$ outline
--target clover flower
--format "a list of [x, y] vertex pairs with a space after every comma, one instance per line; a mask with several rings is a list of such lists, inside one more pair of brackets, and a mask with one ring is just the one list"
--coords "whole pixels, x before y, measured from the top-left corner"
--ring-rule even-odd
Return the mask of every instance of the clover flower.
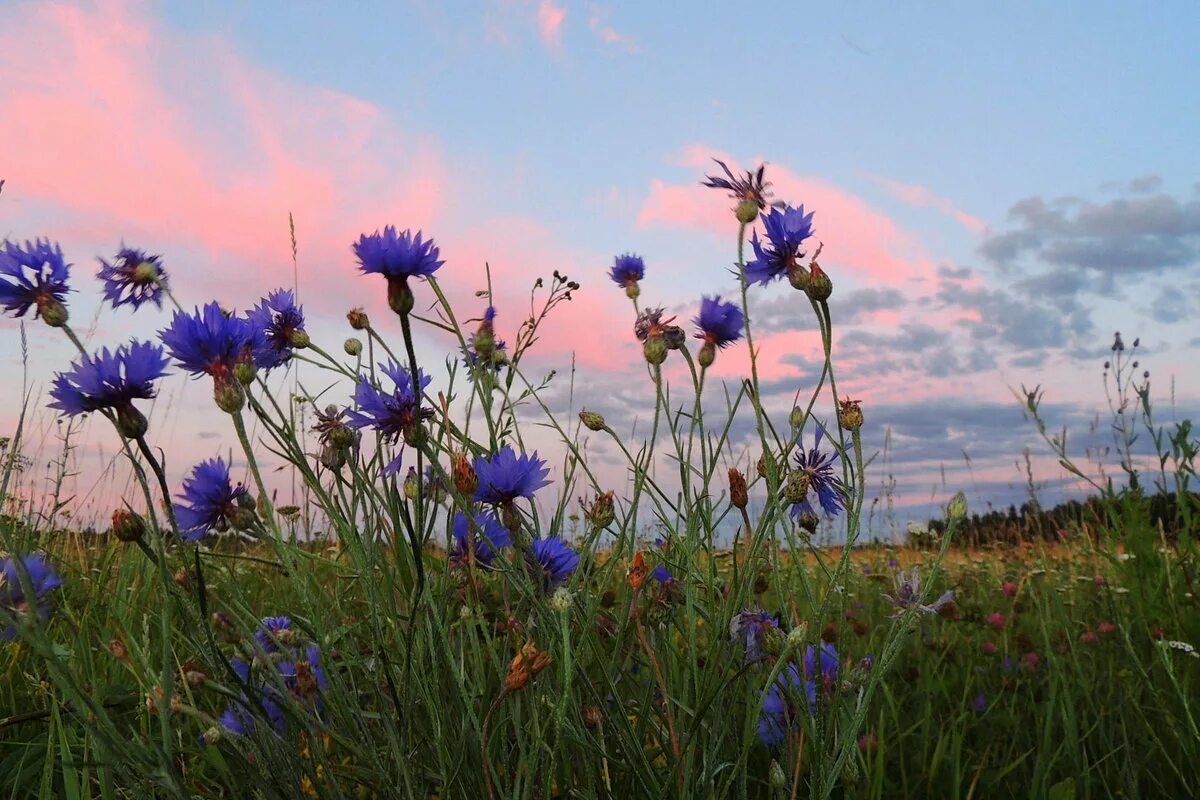
[[144, 304], [152, 302], [161, 309], [164, 291], [167, 287], [167, 277], [158, 255], [149, 255], [138, 249], [122, 247], [111, 263], [102, 258], [98, 259], [102, 267], [96, 276], [104, 282], [104, 297], [115, 308], [128, 304], [136, 311]]
[[545, 478], [550, 472], [544, 461], [540, 459], [535, 451], [532, 455], [522, 454], [518, 456], [510, 445], [505, 445], [496, 453], [488, 457], [481, 456], [474, 459], [473, 468], [478, 478], [478, 486], [475, 493], [475, 501], [494, 504], [508, 504], [520, 497], [531, 499], [536, 491], [551, 482]]
[[921, 582], [919, 568], [914, 566], [910, 573], [906, 574], [903, 570], [897, 572], [895, 578], [896, 590], [895, 594], [881, 593], [882, 597], [887, 600], [897, 609], [893, 616], [898, 617], [904, 614], [908, 609], [916, 609], [923, 614], [935, 614], [954, 599], [954, 590], [947, 590], [929, 605], [920, 603], [921, 593]]
[[712, 365], [716, 348], [723, 348], [740, 338], [745, 319], [739, 307], [734, 302], [723, 302], [719, 296], [711, 298], [703, 296], [699, 314], [692, 322], [700, 329], [694, 336], [704, 342], [699, 355], [700, 364], [706, 367]]
[[609, 276], [618, 286], [625, 288], [628, 297], [635, 298], [640, 294], [639, 283], [644, 277], [645, 267], [643, 259], [639, 256], [631, 254], [626, 254], [615, 257], [614, 264], [610, 269]]
[[[44, 620], [48, 619], [50, 608], [45, 596], [63, 584], [63, 580], [40, 554], [31, 555], [10, 557], [0, 560], [0, 610], [9, 614], [19, 614], [35, 611]], [[0, 641], [13, 640], [16, 635], [16, 625], [9, 625], [0, 631]], [[32, 591], [32, 595], [26, 594], [25, 585]]]
[[0, 306], [20, 318], [32, 307], [36, 309], [35, 316], [40, 316], [49, 326], [60, 327], [66, 323], [68, 315], [65, 305], [65, 298], [70, 289], [68, 285], [70, 265], [66, 264], [61, 247], [56, 244], [52, 246], [48, 239], [37, 239], [33, 242], [26, 241], [24, 248], [6, 240], [0, 248]]
[[533, 540], [529, 560], [530, 565], [540, 572], [544, 588], [549, 589], [563, 583], [577, 569], [580, 560], [579, 555], [560, 538], [555, 536]]
[[[484, 567], [490, 567], [500, 550], [511, 545], [511, 534], [496, 518], [491, 512], [483, 511], [474, 515], [474, 559]], [[469, 559], [472, 522], [462, 512], [456, 512], [453, 522], [453, 533], [455, 540], [455, 547], [451, 554], [452, 561], [465, 564]]]
[[[391, 394], [370, 383], [366, 377], [360, 377], [353, 398], [357, 408], [346, 409], [347, 424], [356, 430], [371, 426], [394, 445], [401, 437], [408, 443], [415, 441], [421, 421], [432, 416], [432, 410], [421, 407], [422, 393], [432, 379], [418, 369], [417, 375], [420, 386], [414, 389], [412, 371], [402, 368], [393, 361], [385, 365], [380, 363], [380, 368], [392, 381], [395, 387]], [[397, 456], [384, 470], [386, 475], [396, 474], [401, 465], [401, 456]]]
[[814, 212], [805, 215], [803, 204], [798, 208], [773, 209], [763, 220], [768, 242], [764, 245], [759, 239], [756, 231], [751, 242], [756, 258], [744, 265], [745, 277], [748, 282], [766, 284], [780, 277], [789, 276], [793, 271], [805, 269], [799, 262], [806, 254], [801, 248], [802, 243], [813, 234], [812, 221]]
[[445, 263], [437, 258], [441, 252], [431, 239], [423, 239], [420, 230], [414, 236], [409, 229], [398, 233], [393, 226], [386, 226], [381, 234], [378, 230], [372, 235], [363, 234], [353, 246], [353, 250], [359, 262], [359, 268], [365, 274], [379, 274], [387, 278], [389, 305], [397, 314], [405, 315], [412, 310], [414, 299], [406, 281], [413, 277], [429, 277]]
[[[844, 506], [843, 495], [847, 490], [844, 483], [833, 474], [833, 465], [838, 457], [837, 451], [822, 455], [819, 449], [824, 432], [818, 427], [813, 447], [806, 451], [802, 446], [798, 448], [795, 456], [796, 470], [807, 476], [809, 490], [816, 492], [820, 506], [829, 517], [835, 516]], [[802, 500], [792, 504], [790, 511], [791, 517], [798, 518], [804, 515], [815, 515], [815, 511], [807, 496]]]
[[302, 306], [296, 304], [294, 293], [290, 290], [280, 289], [272, 292], [256, 306], [246, 313], [246, 320], [261, 333], [261, 340], [253, 355], [257, 366], [269, 370], [280, 365], [289, 359], [294, 348], [307, 346], [308, 340]]
[[168, 362], [161, 346], [135, 340], [112, 351], [104, 347], [94, 356], [83, 355], [79, 362], [72, 362], [70, 370], [56, 374], [50, 393], [53, 399], [49, 406], [71, 416], [107, 409], [115, 410], [121, 433], [130, 438], [137, 438], [145, 434], [147, 423], [145, 418], [132, 404], [133, 399], [151, 399], [158, 394], [153, 382], [165, 375]]
[[219, 457], [201, 462], [194, 467], [189, 478], [184, 480], [182, 493], [176, 496], [183, 502], [174, 504], [174, 511], [181, 535], [187, 541], [194, 541], [215, 530], [219, 532], [228, 528], [232, 517], [238, 509], [240, 499], [248, 493], [242, 484], [232, 485], [227, 464]]

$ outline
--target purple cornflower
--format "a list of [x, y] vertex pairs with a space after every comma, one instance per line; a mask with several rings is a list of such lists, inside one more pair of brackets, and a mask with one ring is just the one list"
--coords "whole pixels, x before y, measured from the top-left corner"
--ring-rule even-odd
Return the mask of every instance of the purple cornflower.
[[0, 248], [0, 305], [20, 318], [32, 307], [36, 308], [35, 314], [52, 326], [62, 326], [67, 320], [68, 315], [64, 303], [66, 294], [71, 291], [68, 285], [70, 265], [66, 264], [61, 247], [56, 244], [52, 246], [48, 239], [38, 239], [33, 242], [26, 241], [24, 248], [6, 240]]
[[580, 560], [578, 554], [559, 537], [554, 536], [533, 540], [531, 547], [531, 557], [530, 565], [540, 571], [544, 588], [552, 588], [564, 582], [577, 569]]
[[720, 166], [727, 177], [705, 175], [706, 180], [701, 182], [702, 186], [727, 190], [731, 197], [741, 202], [746, 201], [754, 203], [758, 210], [765, 208], [768, 195], [770, 183], [764, 181], [765, 165], [761, 165], [756, 171], [747, 171], [744, 178], [735, 176], [724, 162], [714, 158], [714, 162]]
[[[813, 447], [806, 451], [802, 446], [798, 447], [795, 457], [796, 469], [805, 474], [809, 480], [809, 490], [817, 493], [818, 501], [827, 516], [835, 516], [843, 507], [843, 494], [846, 490], [844, 483], [833, 474], [833, 464], [838, 458], [838, 452], [823, 454], [818, 450], [824, 433], [818, 426]], [[805, 514], [815, 515], [815, 510], [806, 496], [801, 502], [792, 504], [790, 513], [795, 519]]]
[[806, 255], [801, 248], [803, 241], [812, 235], [812, 212], [805, 216], [803, 204], [798, 208], [772, 209], [770, 213], [762, 218], [768, 241], [765, 247], [755, 232], [751, 242], [756, 258], [745, 264], [745, 277], [748, 282], [766, 284], [775, 279], [789, 275], [791, 271], [803, 268], [799, 261]]
[[264, 617], [261, 628], [255, 632], [254, 637], [257, 643], [264, 653], [269, 654], [277, 652], [280, 645], [288, 645], [294, 637], [290, 618], [286, 616]]
[[[411, 371], [392, 362], [386, 365], [380, 364], [380, 369], [393, 381], [395, 388], [390, 394], [372, 385], [366, 377], [360, 377], [353, 396], [357, 409], [346, 409], [347, 424], [356, 430], [372, 426], [386, 439], [394, 444], [402, 437], [408, 442], [415, 435], [420, 422], [432, 416], [432, 410], [420, 407], [421, 395], [432, 379], [418, 369], [419, 390], [414, 390]], [[397, 456], [385, 469], [385, 474], [395, 474], [401, 466], [401, 457]]]
[[115, 309], [128, 303], [135, 311], [147, 302], [152, 302], [161, 309], [164, 291], [167, 287], [167, 276], [162, 267], [159, 255], [149, 255], [138, 249], [122, 247], [111, 263], [102, 258], [98, 259], [102, 267], [96, 276], [104, 282], [104, 296]]
[[703, 296], [699, 314], [693, 321], [699, 330], [694, 337], [722, 349], [740, 338], [745, 316], [734, 302], [723, 302], [719, 296], [711, 298]]
[[914, 566], [908, 575], [902, 570], [897, 572], [895, 578], [896, 590], [895, 594], [881, 593], [882, 597], [890, 602], [898, 610], [891, 616], [896, 617], [903, 615], [908, 609], [915, 609], [926, 614], [935, 614], [943, 607], [954, 599], [954, 590], [948, 590], [938, 597], [932, 604], [926, 605], [921, 603], [921, 582], [919, 568]]
[[[483, 511], [474, 515], [474, 555], [476, 562], [484, 567], [490, 567], [500, 550], [511, 545], [511, 534], [496, 518], [491, 512]], [[452, 561], [465, 564], [468, 560], [471, 534], [470, 530], [471, 524], [467, 516], [457, 511], [453, 523], [453, 533], [456, 545], [451, 554]]]
[[[49, 616], [49, 604], [44, 600], [47, 594], [63, 584], [63, 579], [57, 575], [49, 563], [39, 553], [25, 556], [10, 557], [0, 560], [0, 610], [8, 614], [22, 614], [34, 610], [45, 621]], [[16, 635], [16, 625], [9, 625], [0, 631], [0, 641], [13, 640]], [[25, 586], [32, 590], [32, 595], [26, 594]]]
[[972, 707], [975, 713], [982, 714], [986, 712], [989, 707], [988, 699], [985, 693], [980, 693], [973, 698], [972, 703]]
[[479, 481], [475, 494], [475, 501], [494, 504], [507, 504], [520, 497], [531, 498], [536, 491], [551, 482], [545, 478], [550, 471], [535, 451], [532, 455], [522, 454], [518, 456], [508, 444], [490, 457], [481, 456], [474, 459], [473, 467]]
[[268, 370], [280, 365], [290, 358], [293, 348], [306, 346], [308, 342], [302, 306], [297, 306], [292, 290], [280, 289], [271, 293], [256, 306], [246, 313], [246, 320], [262, 334], [260, 345], [253, 355], [257, 366]]
[[645, 268], [643, 259], [639, 256], [631, 254], [626, 254], [615, 257], [614, 263], [609, 272], [609, 276], [617, 285], [629, 290], [638, 286], [638, 282], [644, 278], [644, 272]]
[[674, 584], [677, 580], [664, 565], [659, 564], [649, 575], [650, 578], [657, 581], [664, 586], [669, 586]]
[[[835, 648], [831, 643], [823, 642], [819, 645], [819, 667], [820, 675], [827, 684], [837, 680], [839, 669], [839, 659]], [[805, 648], [804, 659], [804, 675], [809, 678], [815, 678], [817, 670], [817, 657], [818, 647], [810, 645]]]
[[756, 733], [761, 742], [769, 747], [774, 748], [781, 744], [798, 719], [796, 709], [798, 700], [802, 697], [806, 697], [811, 713], [815, 714], [816, 706], [816, 688], [813, 681], [803, 679], [800, 671], [794, 663], [789, 663], [785, 669], [781, 671], [773, 684], [762, 693], [762, 707], [757, 724]]
[[408, 229], [398, 234], [393, 226], [387, 226], [381, 235], [378, 231], [370, 236], [365, 234], [352, 246], [361, 270], [364, 274], [379, 274], [387, 277], [389, 306], [399, 315], [406, 316], [412, 309], [415, 301], [408, 285], [409, 277], [429, 277], [445, 263], [438, 259], [439, 249], [431, 239], [423, 239], [419, 230], [414, 236]]
[[754, 663], [762, 660], [766, 655], [765, 643], [768, 636], [782, 636], [778, 620], [765, 611], [747, 610], [734, 616], [730, 624], [730, 636], [733, 641], [742, 643], [745, 651], [746, 663]]
[[[319, 714], [323, 707], [321, 694], [328, 689], [328, 680], [320, 660], [320, 648], [314, 644], [300, 645], [287, 617], [268, 617], [263, 620], [263, 626], [254, 636], [261, 650], [251, 661], [235, 657], [230, 660], [230, 665], [242, 683], [253, 686], [262, 712], [277, 735], [285, 731], [287, 719], [282, 706], [289, 701]], [[238, 735], [247, 735], [255, 726], [249, 698], [244, 694], [225, 710], [219, 721], [226, 730]]]
[[254, 352], [262, 351], [265, 333], [245, 319], [227, 315], [214, 300], [191, 314], [180, 311], [175, 312], [169, 327], [158, 333], [169, 353], [187, 371], [197, 377], [209, 375], [219, 383], [232, 380], [234, 367], [239, 363], [253, 363]]
[[[477, 331], [471, 334], [467, 341], [464, 353], [464, 362], [468, 368], [473, 368], [482, 362], [484, 366], [498, 372], [503, 369], [506, 364], [506, 357], [504, 353], [506, 346], [505, 341], [496, 338], [494, 332], [494, 320], [496, 316], [496, 309], [490, 305], [486, 310]], [[474, 380], [474, 373], [470, 376]]]
[[228, 527], [231, 515], [237, 510], [239, 498], [247, 494], [246, 488], [239, 483], [235, 488], [231, 483], [228, 467], [220, 457], [198, 463], [193, 469], [190, 477], [184, 480], [182, 493], [177, 497], [184, 502], [174, 504], [174, 510], [182, 537], [187, 541], [196, 541], [212, 530], [223, 531]]
[[135, 340], [113, 352], [104, 347], [94, 356], [84, 355], [79, 362], [72, 362], [70, 371], [56, 374], [50, 393], [53, 399], [49, 406], [71, 416], [107, 409], [115, 409], [122, 434], [133, 439], [144, 435], [147, 423], [145, 417], [131, 405], [134, 399], [153, 399], [157, 392], [153, 382], [165, 375], [168, 363], [161, 346]]

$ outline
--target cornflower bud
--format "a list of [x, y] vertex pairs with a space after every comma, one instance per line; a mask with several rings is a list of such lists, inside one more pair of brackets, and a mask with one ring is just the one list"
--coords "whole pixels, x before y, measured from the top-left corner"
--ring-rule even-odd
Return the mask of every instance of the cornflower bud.
[[586, 727], [590, 729], [597, 729], [602, 721], [602, 715], [600, 709], [594, 705], [586, 704], [582, 706], [581, 715]]
[[838, 416], [839, 425], [843, 429], [851, 432], [859, 430], [863, 424], [864, 420], [863, 414], [861, 408], [861, 401], [855, 401], [847, 399], [839, 401]]
[[244, 358], [236, 363], [233, 368], [233, 375], [237, 382], [243, 386], [248, 386], [252, 384], [257, 374], [257, 369], [251, 358]]
[[792, 652], [797, 652], [801, 650], [806, 643], [808, 626], [806, 622], [802, 622], [787, 633], [787, 643], [788, 649]]
[[130, 403], [124, 403], [116, 408], [116, 426], [121, 434], [128, 439], [138, 439], [145, 435], [148, 429], [148, 421], [142, 413]]
[[663, 335], [655, 335], [647, 338], [644, 344], [643, 349], [645, 360], [652, 365], [660, 365], [665, 362], [668, 354], [668, 345]]
[[245, 396], [242, 386], [238, 381], [225, 378], [214, 381], [214, 401], [218, 408], [230, 414], [236, 414], [244, 406]]
[[466, 496], [473, 496], [478, 486], [478, 478], [465, 452], [460, 451], [454, 455], [452, 463], [452, 479], [455, 487], [459, 494]]
[[827, 300], [830, 296], [833, 288], [831, 279], [819, 266], [814, 260], [811, 266], [811, 273], [807, 290], [809, 297], [815, 301], [820, 302]]
[[789, 422], [792, 428], [797, 430], [803, 426], [807, 416], [803, 408], [796, 405], [791, 411], [789, 417]]
[[415, 469], [410, 467], [403, 484], [403, 492], [406, 498], [410, 500], [416, 500], [420, 493], [420, 483]]
[[549, 603], [550, 608], [557, 613], [565, 613], [569, 611], [573, 604], [573, 598], [571, 593], [566, 587], [560, 586], [555, 591], [551, 597]]
[[697, 359], [702, 368], [706, 368], [711, 367], [715, 360], [716, 347], [714, 343], [710, 342], [705, 342], [701, 347]]
[[42, 319], [48, 326], [58, 328], [65, 326], [69, 318], [69, 315], [65, 305], [53, 297], [38, 301], [38, 311]]
[[786, 501], [790, 504], [797, 504], [802, 502], [806, 499], [811, 483], [811, 478], [808, 473], [800, 470], [794, 470], [789, 473], [785, 486], [784, 493]]
[[803, 265], [797, 264], [791, 264], [787, 270], [787, 276], [790, 284], [796, 289], [800, 291], [808, 291], [812, 283], [811, 274]]
[[730, 468], [728, 471], [730, 494], [730, 501], [733, 506], [739, 509], [745, 509], [748, 504], [748, 494], [746, 478], [740, 471], [735, 468]]
[[748, 225], [752, 223], [757, 219], [759, 212], [758, 204], [755, 200], [747, 198], [739, 201], [734, 210], [735, 216], [738, 221], [744, 225]]
[[969, 511], [967, 498], [964, 492], [959, 491], [952, 498], [947, 507], [947, 515], [950, 520], [955, 521], [959, 521], [964, 520], [967, 516]]
[[604, 417], [598, 413], [585, 410], [580, 411], [579, 417], [585, 427], [594, 432], [602, 432], [606, 427], [606, 423]]
[[607, 527], [615, 520], [614, 495], [612, 491], [599, 493], [585, 513], [586, 520], [599, 531]]
[[119, 639], [114, 639], [109, 642], [108, 649], [113, 657], [119, 660], [123, 660], [127, 658], [128, 652], [126, 646]]
[[137, 514], [125, 509], [116, 509], [112, 515], [112, 533], [119, 540], [125, 542], [136, 542], [142, 539], [145, 533], [146, 527], [144, 520]]
[[780, 763], [773, 758], [769, 767], [769, 783], [772, 789], [776, 790], [776, 792], [784, 792], [787, 788], [787, 777]]
[[361, 308], [353, 308], [347, 315], [347, 319], [351, 327], [356, 330], [364, 330], [368, 328], [370, 324], [368, 314]]
[[301, 330], [294, 330], [290, 332], [289, 341], [292, 346], [297, 349], [303, 349], [309, 347], [311, 343], [310, 335], [305, 331]]
[[643, 553], [640, 551], [635, 554], [633, 562], [627, 574], [627, 581], [629, 586], [635, 591], [640, 590], [648, 576], [649, 570], [645, 563]]
[[362, 340], [352, 337], [346, 339], [344, 343], [343, 348], [347, 355], [358, 357], [361, 353], [363, 348]]

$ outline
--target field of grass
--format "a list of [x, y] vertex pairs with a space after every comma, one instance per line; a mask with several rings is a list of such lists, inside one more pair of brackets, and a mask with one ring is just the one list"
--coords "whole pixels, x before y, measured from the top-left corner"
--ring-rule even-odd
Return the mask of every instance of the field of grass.
[[[544, 320], [581, 288], [562, 274], [535, 284], [530, 315], [502, 345], [491, 300], [466, 324], [437, 285], [437, 247], [405, 232], [365, 235], [355, 246], [361, 271], [378, 275], [394, 315], [380, 321], [354, 309], [342, 356], [310, 338], [290, 292], [273, 293], [243, 318], [211, 305], [190, 313], [176, 303], [154, 258], [124, 250], [108, 280], [178, 306], [156, 342], [82, 357], [53, 384], [54, 409], [107, 427], [125, 454], [134, 488], [104, 534], [65, 529], [57, 490], [37, 499], [19, 491], [24, 427], [4, 443], [0, 509], [0, 798], [587, 798], [1194, 797], [1200, 795], [1200, 680], [1195, 439], [1188, 424], [1158, 428], [1144, 386], [1129, 378], [1114, 344], [1116, 479], [1092, 476], [1041, 421], [1038, 389], [1024, 394], [1027, 411], [1066, 470], [1094, 487], [1095, 499], [1057, 518], [1030, 511], [994, 537], [960, 492], [910, 547], [816, 547], [817, 534], [837, 524], [854, 546], [862, 533], [868, 464], [860, 433], [871, 413], [836, 390], [833, 279], [800, 246], [808, 234], [803, 210], [763, 207], [762, 173], [708, 179], [735, 195], [740, 304], [704, 299], [696, 342], [640, 297], [641, 259], [618, 256], [609, 277], [627, 294], [655, 400], [650, 435], [624, 436], [594, 412], [555, 416], [522, 366]], [[726, 345], [753, 347], [754, 285], [786, 279], [824, 342], [825, 370], [794, 408], [763, 407], [755, 359], [741, 384], [717, 387], [706, 371]], [[199, 377], [227, 418], [248, 485], [236, 484], [224, 459], [205, 460], [171, 486], [154, 448], [154, 425], [134, 405], [150, 397], [169, 364]], [[76, 341], [64, 303], [68, 269], [47, 242], [0, 253], [10, 312], [34, 310], [48, 330]], [[264, 376], [297, 363], [341, 384], [346, 401], [334, 406], [296, 381], [291, 397], [275, 397]], [[266, 452], [288, 463], [308, 501], [276, 508], [258, 465]], [[615, 497], [582, 443], [589, 437], [623, 459], [629, 492]], [[411, 332], [418, 323], [443, 334], [452, 353], [421, 353], [421, 364], [446, 363], [435, 389], [425, 383]], [[552, 468], [526, 441], [535, 427], [560, 447]], [[1132, 444], [1143, 432], [1160, 454], [1149, 471]], [[767, 235], [748, 258], [747, 234], [757, 219]]]

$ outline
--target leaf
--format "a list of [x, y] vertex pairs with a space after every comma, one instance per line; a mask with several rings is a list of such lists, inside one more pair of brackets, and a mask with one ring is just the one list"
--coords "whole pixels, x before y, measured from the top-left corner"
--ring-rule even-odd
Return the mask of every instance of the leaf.
[[1074, 778], [1068, 778], [1051, 786], [1047, 795], [1048, 800], [1075, 800], [1076, 794]]

